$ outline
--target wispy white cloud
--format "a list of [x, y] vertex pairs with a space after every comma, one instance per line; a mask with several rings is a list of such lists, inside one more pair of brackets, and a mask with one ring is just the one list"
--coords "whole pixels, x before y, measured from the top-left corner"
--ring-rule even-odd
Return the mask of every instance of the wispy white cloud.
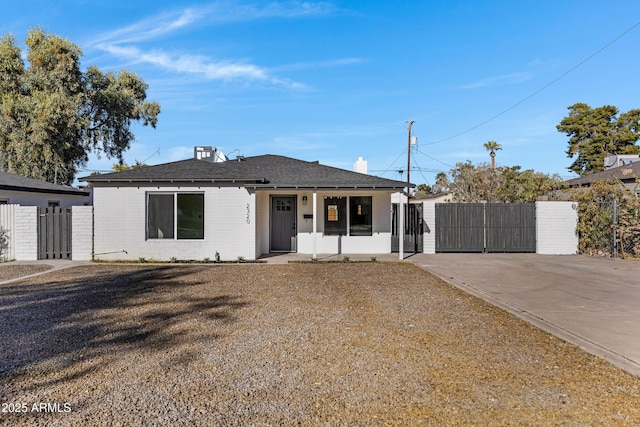
[[329, 68], [359, 64], [367, 61], [363, 58], [353, 57], [351, 58], [343, 58], [321, 61], [303, 62], [284, 65], [271, 68], [272, 71], [291, 71], [308, 69]]
[[295, 18], [328, 15], [336, 9], [330, 3], [322, 2], [301, 2], [297, 1], [281, 2], [273, 2], [263, 6], [248, 4], [243, 4], [233, 1], [219, 1], [208, 4], [160, 14], [118, 29], [98, 35], [89, 44], [93, 45], [130, 43], [151, 40], [181, 30], [198, 25], [216, 25], [273, 18]]
[[173, 72], [199, 75], [208, 80], [219, 80], [228, 81], [237, 80], [265, 82], [277, 86], [298, 90], [308, 89], [306, 85], [284, 78], [271, 75], [266, 69], [252, 64], [238, 62], [222, 61], [215, 62], [205, 56], [188, 54], [172, 55], [159, 50], [144, 51], [134, 46], [103, 45], [102, 48], [113, 55], [133, 63], [145, 63], [154, 65]]
[[115, 56], [121, 57], [134, 62], [153, 64], [172, 71], [194, 73], [203, 75], [209, 79], [219, 79], [226, 80], [234, 78], [259, 79], [264, 79], [268, 76], [265, 71], [259, 67], [250, 64], [246, 64], [225, 62], [210, 62], [205, 56], [185, 54], [173, 57], [165, 52], [159, 51], [143, 51], [136, 47], [132, 46], [124, 46], [108, 45], [103, 48]]
[[271, 18], [294, 18], [312, 16], [320, 16], [329, 14], [335, 11], [335, 7], [331, 3], [325, 2], [302, 2], [298, 1], [272, 2], [265, 5], [241, 4], [235, 1], [218, 1], [207, 6], [207, 19], [214, 22], [221, 23], [225, 23], [247, 21]]
[[533, 77], [530, 73], [512, 73], [506, 75], [496, 76], [483, 79], [472, 83], [459, 86], [459, 89], [463, 89], [463, 90], [480, 88], [494, 86], [500, 86], [516, 84], [529, 80]]
[[161, 14], [112, 31], [100, 34], [88, 43], [91, 46], [99, 47], [104, 45], [140, 42], [154, 39], [188, 27], [194, 24], [203, 17], [202, 13], [202, 9], [192, 8], [188, 8], [178, 12]]
[[334, 6], [325, 2], [302, 2], [298, 1], [272, 2], [265, 5], [243, 4], [233, 1], [218, 1], [205, 5], [157, 15], [118, 29], [99, 35], [89, 42], [88, 46], [110, 54], [129, 63], [147, 63], [173, 72], [190, 75], [197, 75], [209, 80], [235, 81], [234, 80], [258, 82], [294, 90], [309, 90], [307, 85], [285, 78], [277, 76], [273, 73], [287, 70], [318, 67], [329, 67], [356, 63], [362, 61], [357, 58], [348, 58], [304, 64], [294, 64], [289, 66], [270, 68], [263, 67], [243, 61], [231, 60], [215, 60], [205, 56], [186, 53], [168, 53], [158, 48], [148, 49], [139, 46], [179, 31], [187, 31], [195, 26], [223, 24], [273, 18], [284, 18], [289, 19], [301, 17], [325, 15], [335, 10]]

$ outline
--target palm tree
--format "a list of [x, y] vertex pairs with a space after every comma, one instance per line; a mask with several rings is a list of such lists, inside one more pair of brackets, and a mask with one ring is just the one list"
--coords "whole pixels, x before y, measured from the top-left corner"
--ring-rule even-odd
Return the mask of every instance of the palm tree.
[[438, 185], [443, 188], [446, 188], [448, 184], [448, 178], [445, 172], [440, 172], [436, 175], [435, 184]]
[[495, 141], [489, 141], [483, 144], [486, 150], [490, 152], [491, 160], [491, 165], [492, 169], [495, 169], [495, 157], [496, 155], [495, 151], [500, 150], [502, 149], [501, 145]]

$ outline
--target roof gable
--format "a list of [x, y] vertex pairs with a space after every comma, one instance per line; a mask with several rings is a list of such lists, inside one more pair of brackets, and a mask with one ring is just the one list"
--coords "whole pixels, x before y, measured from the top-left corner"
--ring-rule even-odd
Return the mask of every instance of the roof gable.
[[218, 163], [210, 163], [202, 160], [192, 159], [112, 173], [81, 178], [81, 180], [93, 182], [165, 182], [180, 181], [209, 182], [224, 181], [240, 183], [255, 188], [271, 188], [275, 187], [304, 188], [403, 188], [407, 183], [323, 165], [318, 162], [310, 162], [277, 155], [261, 155]]

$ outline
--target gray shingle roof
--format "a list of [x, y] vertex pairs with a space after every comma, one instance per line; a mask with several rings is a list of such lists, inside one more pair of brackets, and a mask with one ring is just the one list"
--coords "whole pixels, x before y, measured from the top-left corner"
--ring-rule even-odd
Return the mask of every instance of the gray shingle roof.
[[635, 162], [630, 165], [626, 165], [595, 173], [584, 175], [583, 176], [566, 181], [566, 183], [571, 187], [575, 187], [589, 185], [596, 181], [605, 181], [614, 178], [620, 179], [622, 181], [634, 181], [636, 177], [640, 177], [640, 162]]
[[3, 171], [0, 171], [0, 189], [4, 190], [19, 191], [44, 193], [53, 194], [63, 194], [87, 196], [90, 194], [89, 193], [73, 187], [60, 185], [21, 176]]
[[277, 155], [260, 155], [262, 156], [247, 157], [242, 160], [231, 160], [220, 163], [209, 163], [201, 160], [191, 159], [124, 171], [86, 177], [79, 179], [91, 182], [160, 182], [183, 181], [206, 182], [237, 182], [255, 188], [373, 188], [400, 188], [407, 186], [405, 182], [392, 180], [323, 165], [316, 162], [310, 162]]

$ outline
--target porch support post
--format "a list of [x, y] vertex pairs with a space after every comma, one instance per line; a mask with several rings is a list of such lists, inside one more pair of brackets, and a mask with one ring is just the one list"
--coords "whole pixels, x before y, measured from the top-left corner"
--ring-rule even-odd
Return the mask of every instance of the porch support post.
[[314, 260], [317, 258], [317, 216], [318, 218], [317, 211], [317, 192], [314, 188], [312, 196], [312, 210], [313, 220], [312, 218], [313, 224], [313, 254], [312, 256]]
[[399, 215], [398, 222], [398, 228], [399, 250], [399, 260], [402, 261], [404, 257], [404, 199], [404, 195], [402, 191], [400, 193], [399, 202], [398, 217]]

